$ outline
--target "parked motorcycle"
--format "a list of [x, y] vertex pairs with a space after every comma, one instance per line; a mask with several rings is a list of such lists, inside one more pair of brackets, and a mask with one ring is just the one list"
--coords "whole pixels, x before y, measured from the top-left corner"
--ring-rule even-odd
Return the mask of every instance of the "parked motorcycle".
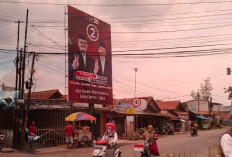
[[168, 135], [174, 135], [174, 130], [170, 128], [169, 130], [168, 128]]
[[[101, 141], [96, 141], [92, 155], [95, 157], [106, 157], [106, 149], [111, 149], [112, 147], [112, 145], [108, 143], [108, 142], [104, 140], [99, 140]], [[121, 157], [121, 153], [118, 145], [116, 145], [116, 150], [113, 157]]]
[[168, 135], [168, 129], [165, 127], [163, 127], [159, 129], [158, 133], [162, 135]]

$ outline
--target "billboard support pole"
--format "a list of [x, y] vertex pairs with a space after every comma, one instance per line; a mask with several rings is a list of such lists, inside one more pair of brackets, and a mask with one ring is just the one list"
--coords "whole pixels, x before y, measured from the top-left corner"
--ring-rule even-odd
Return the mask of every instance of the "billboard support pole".
[[[94, 103], [89, 103], [89, 114], [93, 116], [94, 116]], [[94, 122], [92, 122], [90, 128], [91, 126], [92, 138], [93, 140], [93, 135], [96, 141], [95, 131], [94, 126]]]

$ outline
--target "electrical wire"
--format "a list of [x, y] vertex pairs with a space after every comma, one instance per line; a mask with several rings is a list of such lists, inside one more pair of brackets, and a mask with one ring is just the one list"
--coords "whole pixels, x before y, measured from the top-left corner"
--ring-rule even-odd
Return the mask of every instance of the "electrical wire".
[[[114, 21], [113, 23], [114, 23], [118, 22], [122, 24], [125, 23], [132, 23], [136, 24], [140, 23], [144, 24], [145, 22], [146, 24], [153, 21], [161, 23], [159, 22], [164, 21], [165, 21], [165, 22], [169, 20], [174, 21], [172, 20], [177, 21], [178, 21], [182, 19], [188, 19], [189, 23], [190, 22], [193, 20], [190, 18], [196, 18], [198, 19], [208, 17], [215, 17], [219, 16], [232, 15], [232, 13], [231, 12], [227, 13], [214, 14], [206, 15], [202, 15], [186, 16], [179, 17], [163, 18], [165, 17], [152, 19], [147, 18], [142, 20], [141, 19], [137, 20], [136, 18], [136, 20], [132, 19], [123, 21], [123, 20]], [[107, 22], [111, 22], [113, 21], [109, 21]]]
[[58, 70], [47, 66], [39, 63], [37, 63], [37, 64], [50, 70], [58, 72], [64, 74], [66, 72]]
[[62, 46], [58, 43], [47, 36], [35, 27], [36, 26], [30, 25], [43, 36], [54, 43], [55, 44], [60, 47], [64, 50], [63, 47], [64, 46]]
[[210, 4], [219, 4], [232, 3], [232, 1], [228, 0], [218, 1], [209, 1], [191, 2], [186, 2], [168, 3], [135, 3], [119, 4], [113, 3], [115, 4], [99, 4], [81, 3], [60, 3], [42, 2], [36, 2], [18, 1], [9, 1], [1, 0], [0, 3], [7, 3], [24, 4], [42, 5], [71, 5], [76, 6], [74, 5], [81, 6], [86, 6], [103, 7], [136, 7], [153, 6], [163, 6], [180, 5], [194, 5], [205, 4], [203, 5]]

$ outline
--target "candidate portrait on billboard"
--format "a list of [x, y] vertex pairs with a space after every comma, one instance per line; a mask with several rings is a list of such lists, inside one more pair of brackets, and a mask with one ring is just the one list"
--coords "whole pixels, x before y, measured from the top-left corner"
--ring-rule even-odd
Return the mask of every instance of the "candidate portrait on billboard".
[[72, 7], [68, 5], [68, 49], [69, 87], [68, 92], [69, 90], [69, 102], [95, 103], [104, 104], [112, 104], [112, 66], [111, 43], [111, 31], [110, 25], [90, 15]]
[[87, 55], [88, 43], [86, 39], [86, 36], [82, 34], [80, 34], [79, 33], [77, 42], [78, 48], [78, 50], [73, 50], [75, 51], [70, 52], [69, 57], [69, 63], [70, 79], [75, 80], [76, 80], [75, 76], [76, 76], [75, 72], [78, 71], [92, 72], [93, 66], [92, 65], [93, 63], [92, 58], [88, 53]]

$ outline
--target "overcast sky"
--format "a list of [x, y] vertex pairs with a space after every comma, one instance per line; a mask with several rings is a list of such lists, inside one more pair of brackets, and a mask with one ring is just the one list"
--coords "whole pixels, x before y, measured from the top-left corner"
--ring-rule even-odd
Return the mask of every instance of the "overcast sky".
[[[87, 0], [79, 1], [49, 0], [31, 1], [27, 0], [19, 1], [0, 1], [0, 49], [16, 50], [17, 36], [17, 24], [13, 21], [25, 21], [26, 17], [26, 9], [29, 9], [29, 22], [27, 43], [29, 51], [44, 52], [64, 52], [65, 46], [65, 36], [64, 25], [67, 25], [67, 15], [65, 15], [65, 6], [60, 4], [68, 4], [100, 19], [110, 24], [112, 33], [112, 54], [126, 53], [133, 54], [143, 54], [138, 56], [113, 56], [113, 90], [114, 98], [121, 98], [134, 97], [135, 79], [135, 73], [134, 68], [139, 68], [136, 74], [137, 84], [136, 96], [152, 96], [156, 99], [167, 100], [177, 100], [186, 101], [191, 100], [190, 93], [193, 90], [197, 91], [204, 80], [210, 77], [213, 85], [213, 101], [227, 105], [231, 104], [226, 97], [229, 95], [224, 93], [224, 88], [231, 86], [232, 76], [226, 76], [226, 67], [232, 67], [232, 57], [231, 53], [232, 37], [231, 29], [232, 25], [232, 2], [213, 0], [208, 1], [192, 0], [175, 1], [161, 0], [152, 1], [112, 0], [102, 0], [94, 1]], [[35, 63], [36, 73], [35, 75], [36, 85], [33, 90], [37, 91], [53, 89], [58, 89], [65, 95], [65, 57], [61, 56], [40, 56]], [[10, 86], [14, 86], [14, 72], [10, 73], [13, 69], [13, 64], [7, 63], [14, 58], [15, 53], [7, 51], [9, 53], [1, 53], [0, 59], [1, 75], [1, 81]], [[24, 41], [25, 22], [20, 25], [20, 47], [23, 47]], [[9, 3], [11, 2], [33, 2], [31, 3]], [[144, 55], [144, 53], [153, 53], [154, 55]], [[27, 66], [31, 65], [27, 61]]]

